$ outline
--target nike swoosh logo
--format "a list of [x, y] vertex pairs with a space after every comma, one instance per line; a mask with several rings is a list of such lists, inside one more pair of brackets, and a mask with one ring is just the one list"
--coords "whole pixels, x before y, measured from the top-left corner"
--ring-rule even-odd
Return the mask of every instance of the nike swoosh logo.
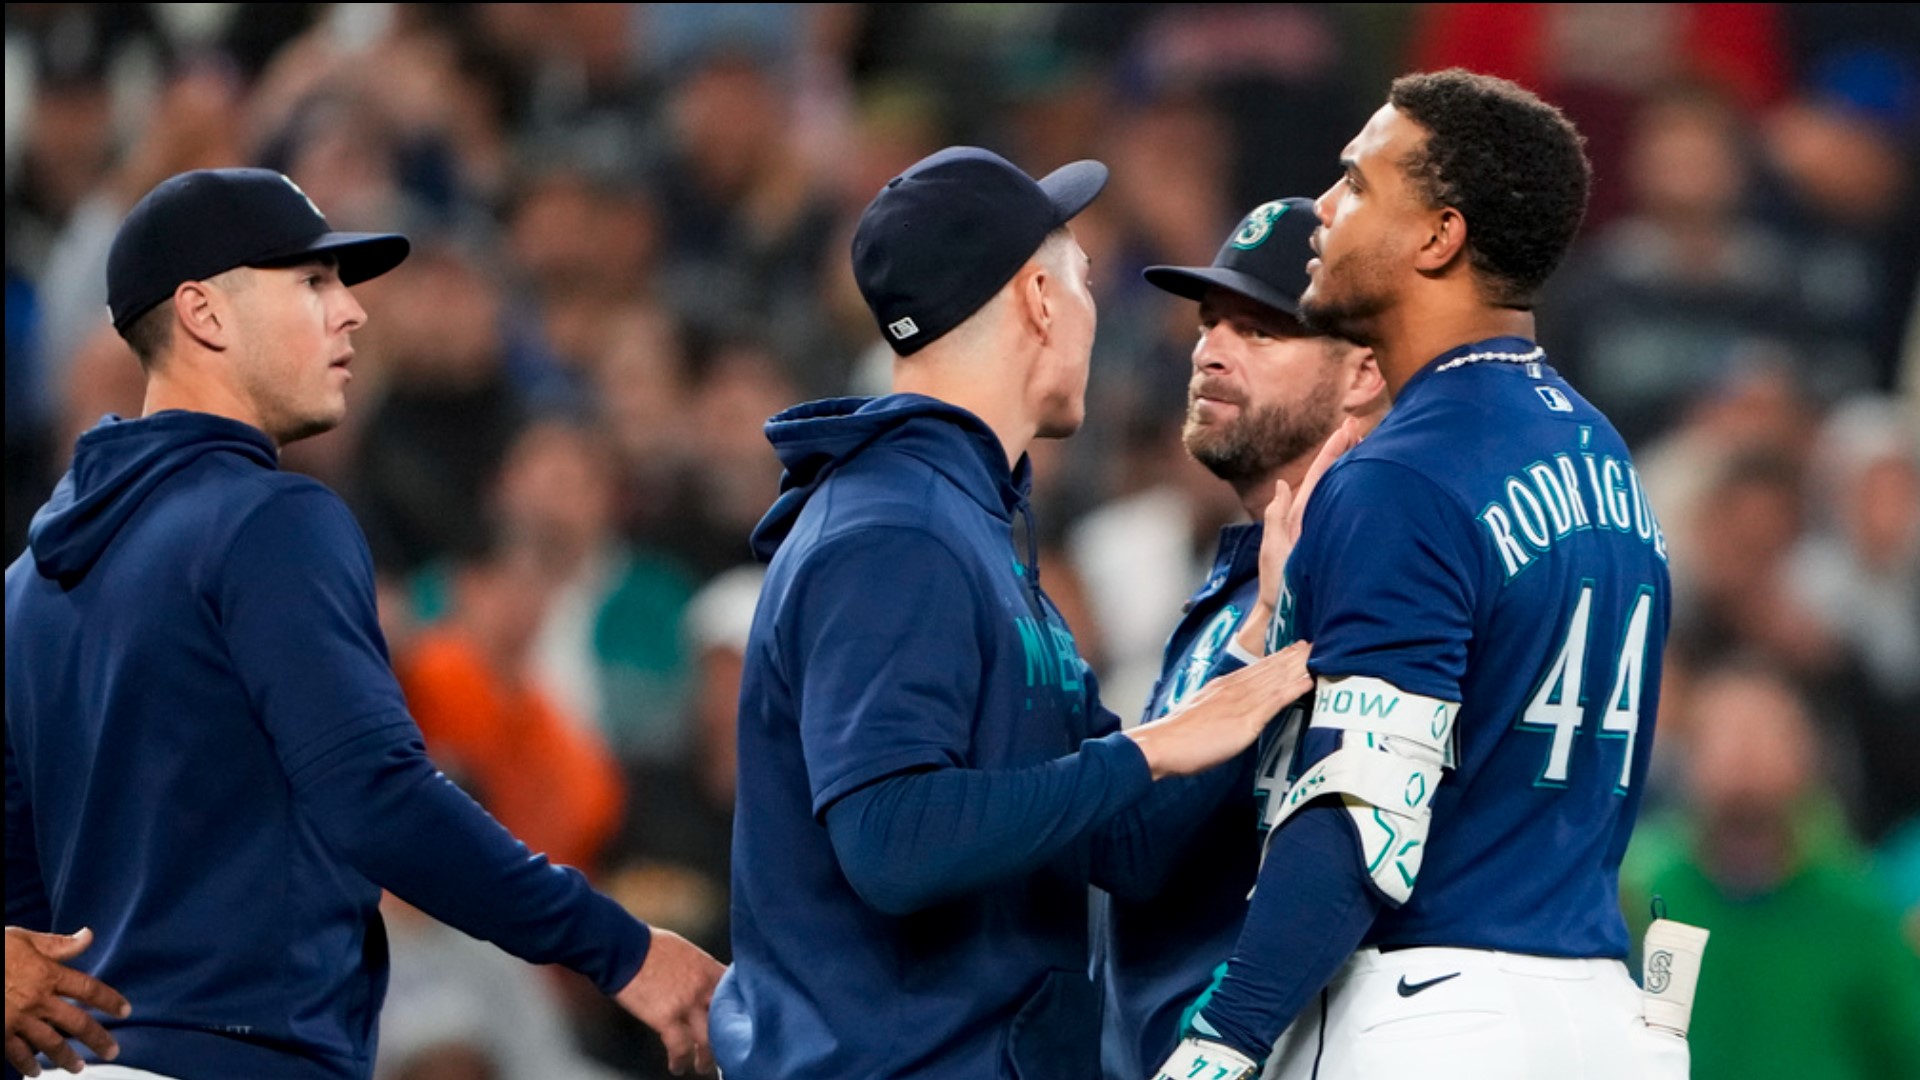
[[1455, 972], [1417, 983], [1410, 984], [1403, 974], [1396, 988], [1400, 997], [1411, 997], [1441, 983], [1458, 977], [1461, 973]]

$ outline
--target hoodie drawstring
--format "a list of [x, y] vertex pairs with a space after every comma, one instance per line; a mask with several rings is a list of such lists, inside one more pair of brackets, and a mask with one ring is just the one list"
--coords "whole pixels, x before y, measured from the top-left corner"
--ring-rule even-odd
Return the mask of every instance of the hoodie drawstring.
[[1040, 587], [1038, 557], [1037, 525], [1029, 503], [1024, 497], [1017, 502], [1016, 509], [1024, 522], [1027, 542], [1027, 577], [1034, 592], [1038, 595]]

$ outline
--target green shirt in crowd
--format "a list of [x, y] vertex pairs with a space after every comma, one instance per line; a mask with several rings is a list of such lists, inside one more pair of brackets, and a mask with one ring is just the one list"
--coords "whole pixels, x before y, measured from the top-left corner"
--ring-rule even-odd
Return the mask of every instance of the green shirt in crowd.
[[1627, 910], [1637, 936], [1644, 931], [1650, 896], [1662, 897], [1669, 917], [1710, 929], [1690, 1032], [1694, 1080], [1885, 1080], [1920, 1077], [1920, 956], [1902, 934], [1899, 917], [1855, 853], [1812, 825], [1801, 867], [1772, 891], [1746, 898], [1728, 895], [1704, 873], [1689, 847], [1690, 836], [1651, 823], [1622, 877]]

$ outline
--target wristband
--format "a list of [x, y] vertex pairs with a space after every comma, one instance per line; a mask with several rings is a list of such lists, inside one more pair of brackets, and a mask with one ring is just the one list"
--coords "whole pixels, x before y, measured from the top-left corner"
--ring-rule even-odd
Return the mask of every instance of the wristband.
[[1172, 1055], [1155, 1075], [1155, 1080], [1252, 1080], [1257, 1071], [1257, 1063], [1224, 1044], [1189, 1037], [1181, 1042]]

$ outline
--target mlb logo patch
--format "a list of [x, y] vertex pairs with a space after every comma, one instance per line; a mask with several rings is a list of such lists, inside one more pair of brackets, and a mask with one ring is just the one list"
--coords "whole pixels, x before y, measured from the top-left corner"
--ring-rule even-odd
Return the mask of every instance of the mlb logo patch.
[[1560, 412], [1573, 412], [1573, 406], [1570, 400], [1555, 388], [1543, 386], [1535, 388], [1550, 410]]
[[895, 340], [904, 340], [918, 333], [919, 329], [913, 319], [909, 317], [904, 317], [889, 324], [887, 328]]

